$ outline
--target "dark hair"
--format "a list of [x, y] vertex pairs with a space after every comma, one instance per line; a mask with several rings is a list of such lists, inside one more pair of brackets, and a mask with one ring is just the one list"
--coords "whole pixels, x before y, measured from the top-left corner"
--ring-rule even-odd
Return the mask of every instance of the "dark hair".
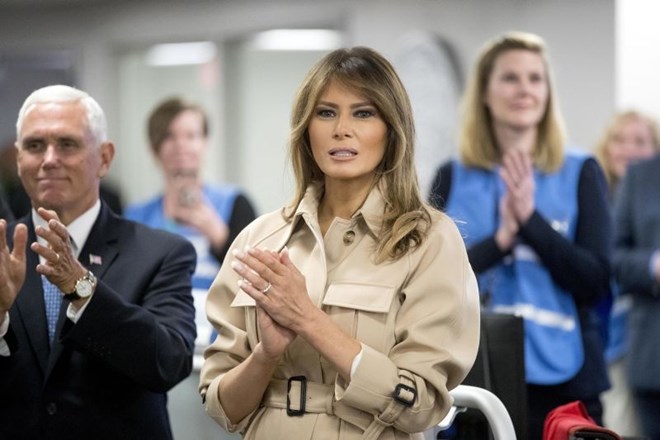
[[202, 116], [203, 124], [203, 133], [206, 138], [208, 135], [208, 119], [206, 114], [200, 106], [186, 101], [181, 98], [175, 97], [163, 101], [154, 108], [151, 113], [148, 120], [148, 135], [151, 148], [154, 154], [158, 154], [162, 143], [168, 134], [169, 126], [174, 119], [182, 112], [190, 110], [198, 113]]

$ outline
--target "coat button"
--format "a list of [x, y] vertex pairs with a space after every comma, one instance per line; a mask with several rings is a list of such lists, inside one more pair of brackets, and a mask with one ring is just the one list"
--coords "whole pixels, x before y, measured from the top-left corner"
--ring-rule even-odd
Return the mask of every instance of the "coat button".
[[47, 414], [53, 416], [51, 415], [55, 415], [57, 412], [57, 404], [53, 402], [51, 402], [47, 404], [46, 409]]
[[346, 232], [343, 237], [343, 241], [345, 245], [349, 245], [353, 243], [355, 236], [355, 232], [351, 230], [350, 230]]

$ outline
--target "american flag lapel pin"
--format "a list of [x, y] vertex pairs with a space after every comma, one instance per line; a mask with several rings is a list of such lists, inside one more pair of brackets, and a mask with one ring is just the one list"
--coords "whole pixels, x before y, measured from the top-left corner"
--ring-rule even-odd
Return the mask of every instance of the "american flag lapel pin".
[[89, 264], [92, 265], [102, 265], [102, 260], [101, 256], [92, 254], [89, 254]]

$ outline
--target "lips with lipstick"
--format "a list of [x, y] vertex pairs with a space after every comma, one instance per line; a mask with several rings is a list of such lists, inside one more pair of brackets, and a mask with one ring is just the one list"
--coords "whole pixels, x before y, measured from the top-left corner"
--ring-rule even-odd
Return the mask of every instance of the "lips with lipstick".
[[357, 156], [357, 151], [353, 149], [349, 148], [335, 148], [330, 150], [329, 154], [334, 157], [337, 158], [349, 158]]

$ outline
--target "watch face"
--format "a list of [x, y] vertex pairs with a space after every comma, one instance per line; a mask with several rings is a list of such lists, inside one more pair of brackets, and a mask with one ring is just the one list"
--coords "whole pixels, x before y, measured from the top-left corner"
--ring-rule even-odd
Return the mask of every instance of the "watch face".
[[80, 298], [86, 298], [90, 296], [93, 292], [95, 288], [96, 282], [96, 278], [92, 272], [88, 271], [86, 275], [82, 278], [78, 280], [75, 286], [75, 294]]
[[85, 298], [90, 296], [91, 295], [93, 290], [93, 286], [92, 282], [88, 279], [84, 278], [86, 279], [79, 280], [76, 286], [76, 292], [81, 298]]

